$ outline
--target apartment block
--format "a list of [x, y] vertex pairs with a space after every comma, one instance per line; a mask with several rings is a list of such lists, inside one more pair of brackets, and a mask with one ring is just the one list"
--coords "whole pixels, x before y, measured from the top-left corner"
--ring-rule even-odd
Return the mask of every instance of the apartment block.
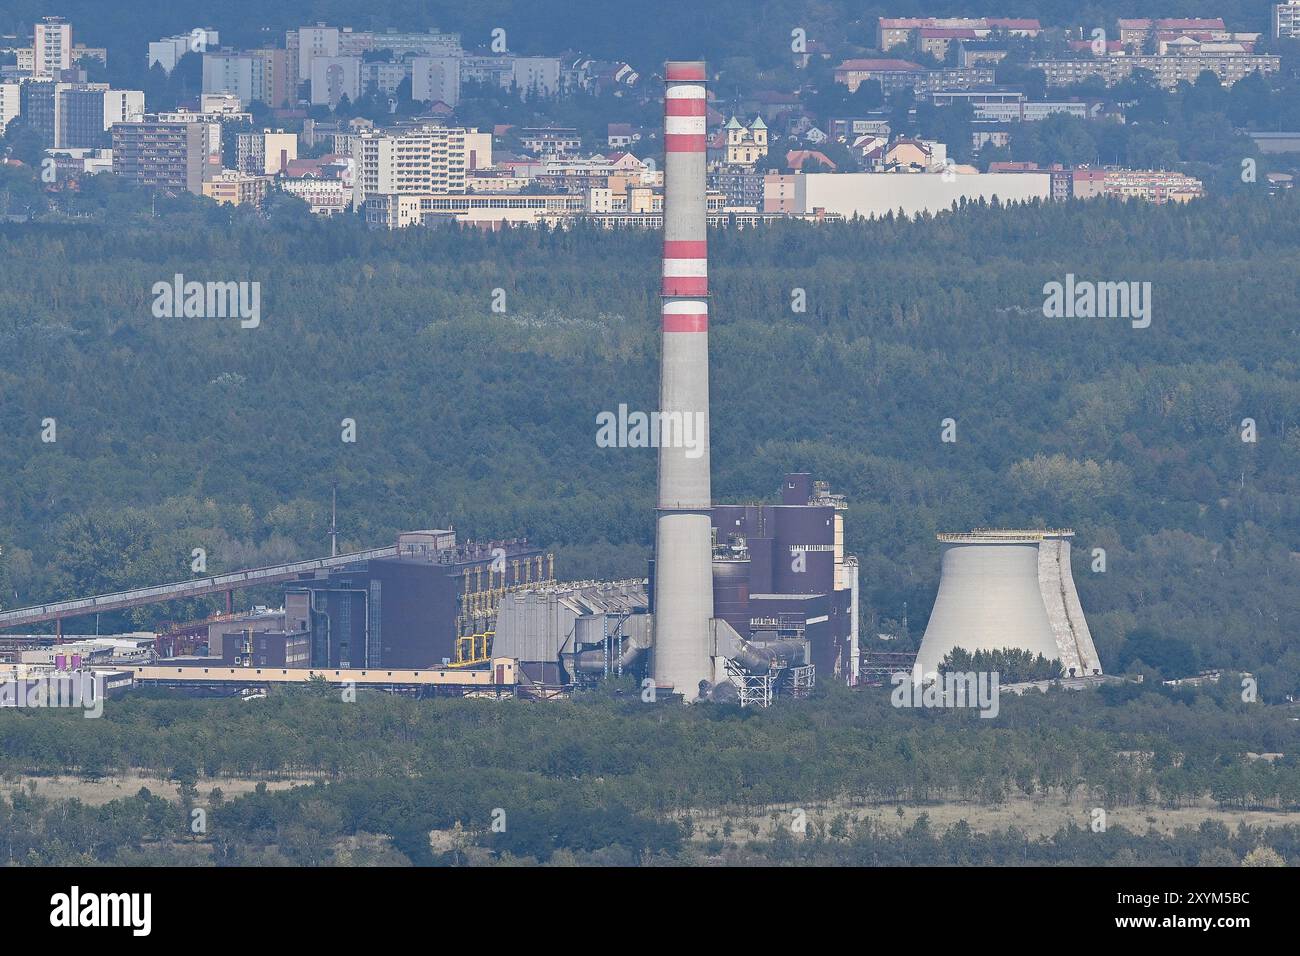
[[39, 137], [44, 148], [74, 149], [104, 147], [108, 141], [107, 131], [116, 123], [136, 122], [144, 117], [144, 95], [142, 91], [111, 90], [107, 84], [87, 84], [32, 80], [16, 85], [16, 99], [21, 117]]
[[1288, 2], [1275, 4], [1273, 8], [1272, 29], [1273, 38], [1283, 39], [1290, 38], [1300, 38], [1300, 0], [1288, 0]]
[[202, 92], [206, 94], [219, 93], [228, 93], [238, 97], [242, 107], [247, 107], [254, 99], [254, 61], [252, 57], [242, 53], [223, 51], [204, 54], [202, 66]]
[[1222, 18], [1168, 18], [1156, 19], [1142, 18], [1128, 19], [1122, 18], [1117, 21], [1120, 44], [1134, 52], [1141, 52], [1152, 43], [1156, 34], [1173, 32], [1184, 33], [1206, 33], [1226, 31], [1226, 26]]
[[918, 95], [925, 95], [948, 88], [962, 88], [978, 85], [993, 85], [996, 71], [991, 67], [975, 67], [929, 70], [916, 63], [899, 59], [852, 59], [844, 62], [834, 70], [835, 82], [844, 84], [850, 92], [855, 92], [862, 82], [873, 81], [879, 82], [885, 95], [910, 88]]
[[356, 186], [358, 203], [373, 195], [404, 196], [438, 194], [461, 194], [466, 191], [467, 149], [465, 128], [424, 127], [399, 133], [373, 132], [362, 133], [355, 138], [353, 156], [356, 162]]
[[973, 109], [973, 118], [977, 121], [1000, 123], [1040, 121], [1052, 115], [1063, 114], [1086, 120], [1095, 115], [1095, 110], [1089, 103], [1080, 101], [1044, 102], [1030, 102], [1022, 101], [1011, 103], [996, 103], [974, 104]]
[[360, 81], [362, 61], [360, 57], [348, 56], [331, 56], [317, 55], [311, 60], [310, 91], [310, 101], [312, 105], [327, 105], [334, 109], [345, 95], [352, 102], [356, 101], [361, 93]]
[[226, 113], [216, 114], [179, 109], [174, 111], [162, 111], [156, 114], [156, 121], [166, 123], [191, 123], [200, 125], [206, 132], [208, 163], [219, 168], [221, 163], [223, 120], [251, 122], [251, 113]]
[[113, 172], [131, 184], [146, 188], [201, 194], [205, 168], [207, 135], [201, 123], [165, 123], [147, 119], [143, 122], [118, 124], [112, 126]]
[[245, 173], [240, 171], [226, 169], [201, 184], [202, 194], [222, 204], [241, 205], [260, 205], [266, 198], [270, 185], [270, 177]]
[[261, 102], [274, 109], [292, 107], [297, 101], [297, 81], [288, 51], [275, 48], [260, 48], [248, 51], [247, 55], [252, 61], [252, 99]]
[[1163, 204], [1171, 202], [1185, 202], [1204, 196], [1202, 181], [1181, 173], [1163, 170], [1143, 170], [1107, 169], [1102, 187], [1102, 195], [1109, 197], [1128, 199], [1138, 198], [1155, 204]]
[[879, 17], [877, 29], [877, 48], [883, 52], [898, 46], [907, 46], [915, 41], [925, 50], [924, 41], [933, 44], [938, 40], [946, 54], [947, 43], [954, 40], [983, 39], [995, 34], [1020, 37], [1035, 37], [1043, 30], [1038, 19], [994, 18], [895, 18]]
[[282, 172], [289, 162], [298, 158], [298, 135], [291, 132], [263, 130], [256, 132], [236, 134], [236, 167], [238, 171], [255, 175], [273, 176]]
[[416, 57], [411, 60], [412, 78], [412, 99], [418, 102], [428, 102], [441, 101], [452, 107], [458, 105], [460, 90], [460, 58], [452, 56]]
[[355, 31], [350, 27], [339, 28], [319, 23], [314, 26], [304, 26], [286, 34], [286, 46], [296, 59], [299, 82], [311, 81], [314, 61], [319, 57], [361, 56], [365, 53], [380, 50], [390, 50], [394, 60], [413, 55], [438, 57], [462, 55], [460, 35], [456, 33], [384, 31]]
[[548, 195], [491, 194], [487, 195], [375, 195], [367, 197], [364, 204], [364, 219], [370, 227], [394, 229], [420, 225], [455, 222], [494, 229], [506, 225], [554, 224], [585, 212], [586, 199], [581, 192]]
[[156, 63], [169, 75], [186, 54], [193, 53], [201, 54], [219, 46], [219, 31], [210, 27], [198, 27], [190, 31], [148, 43], [148, 67], [152, 68]]
[[33, 63], [32, 75], [39, 78], [57, 77], [63, 70], [71, 69], [73, 64], [72, 25], [61, 17], [46, 17], [34, 26]]
[[559, 92], [562, 73], [560, 59], [551, 57], [518, 57], [507, 55], [489, 56], [463, 56], [461, 63], [461, 80], [485, 83], [507, 89], [516, 88], [522, 96], [532, 92], [544, 96], [552, 96]]
[[1, 83], [0, 88], [0, 135], [2, 135], [8, 123], [21, 115], [20, 83]]
[[1135, 69], [1151, 71], [1158, 86], [1172, 90], [1181, 80], [1193, 84], [1203, 71], [1215, 73], [1223, 85], [1230, 86], [1254, 72], [1273, 73], [1280, 71], [1280, 57], [1275, 55], [1237, 54], [1174, 54], [1165, 56], [1155, 55], [1112, 56], [1071, 60], [1039, 60], [1026, 63], [1026, 69], [1043, 71], [1049, 86], [1064, 86], [1098, 76], [1109, 86], [1128, 79]]

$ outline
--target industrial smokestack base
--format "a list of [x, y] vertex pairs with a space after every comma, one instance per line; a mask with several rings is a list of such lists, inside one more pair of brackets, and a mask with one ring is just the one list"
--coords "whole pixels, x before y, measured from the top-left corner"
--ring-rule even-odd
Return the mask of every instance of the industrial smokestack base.
[[917, 658], [915, 672], [923, 677], [936, 672], [943, 659], [957, 646], [969, 652], [1017, 649], [1060, 661], [1064, 676], [1100, 675], [1102, 671], [1071, 575], [1069, 531], [978, 530], [967, 534], [939, 534], [938, 538], [944, 545], [938, 594]]
[[[688, 701], [699, 699], [701, 682], [711, 681], [712, 555], [708, 365], [708, 313], [706, 171], [706, 67], [702, 61], [673, 61], [665, 64], [665, 172], [661, 318], [662, 340], [660, 409], [662, 421], [676, 423], [675, 429], [660, 432], [655, 557], [653, 670], [656, 686], [670, 686]], [[696, 440], [689, 449], [683, 440], [682, 427], [694, 430]]]

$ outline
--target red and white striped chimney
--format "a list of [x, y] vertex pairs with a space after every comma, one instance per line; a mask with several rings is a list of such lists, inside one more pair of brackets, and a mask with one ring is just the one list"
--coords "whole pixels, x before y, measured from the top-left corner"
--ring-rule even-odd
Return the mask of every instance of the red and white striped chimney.
[[706, 70], [703, 61], [678, 61], [665, 64], [665, 139], [664, 240], [662, 283], [661, 423], [673, 422], [673, 437], [691, 436], [690, 444], [667, 440], [665, 424], [660, 429], [654, 597], [654, 676], [657, 686], [670, 685], [688, 701], [698, 699], [701, 681], [712, 680], [710, 621], [713, 616], [708, 361], [708, 313], [706, 173]]

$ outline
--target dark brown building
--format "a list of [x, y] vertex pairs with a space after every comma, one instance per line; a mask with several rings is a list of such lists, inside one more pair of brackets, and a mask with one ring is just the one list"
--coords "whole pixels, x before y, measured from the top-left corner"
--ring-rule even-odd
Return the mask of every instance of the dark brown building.
[[227, 633], [222, 645], [222, 659], [225, 666], [261, 668], [303, 668], [309, 666], [311, 642], [308, 632], [250, 631], [241, 638]]
[[113, 172], [135, 186], [201, 195], [205, 166], [207, 129], [203, 123], [167, 123], [147, 121], [138, 123], [116, 123], [112, 126]]
[[713, 514], [715, 537], [714, 578], [715, 615], [726, 619], [741, 636], [758, 640], [807, 638], [820, 679], [849, 677], [856, 654], [856, 560], [844, 552], [843, 531], [844, 497], [830, 494], [828, 486], [804, 473], [788, 474], [782, 483], [781, 504], [714, 505]]
[[400, 554], [396, 557], [369, 560], [331, 570], [327, 575], [285, 587], [285, 628], [307, 630], [311, 636], [311, 664], [316, 667], [419, 668], [435, 666], [453, 658], [464, 597], [495, 588], [506, 588], [541, 581], [543, 552], [523, 540], [456, 543], [454, 531], [405, 532], [399, 539]]

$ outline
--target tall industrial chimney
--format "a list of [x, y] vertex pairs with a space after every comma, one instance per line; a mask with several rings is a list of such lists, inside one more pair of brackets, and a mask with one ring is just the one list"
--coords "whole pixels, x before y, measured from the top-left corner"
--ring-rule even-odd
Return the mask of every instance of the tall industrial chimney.
[[709, 419], [706, 212], [706, 70], [703, 61], [678, 61], [665, 63], [665, 142], [664, 243], [662, 277], [662, 336], [659, 457], [654, 594], [654, 679], [658, 686], [670, 685], [688, 701], [698, 699], [700, 681], [711, 680], [710, 621], [713, 616]]

